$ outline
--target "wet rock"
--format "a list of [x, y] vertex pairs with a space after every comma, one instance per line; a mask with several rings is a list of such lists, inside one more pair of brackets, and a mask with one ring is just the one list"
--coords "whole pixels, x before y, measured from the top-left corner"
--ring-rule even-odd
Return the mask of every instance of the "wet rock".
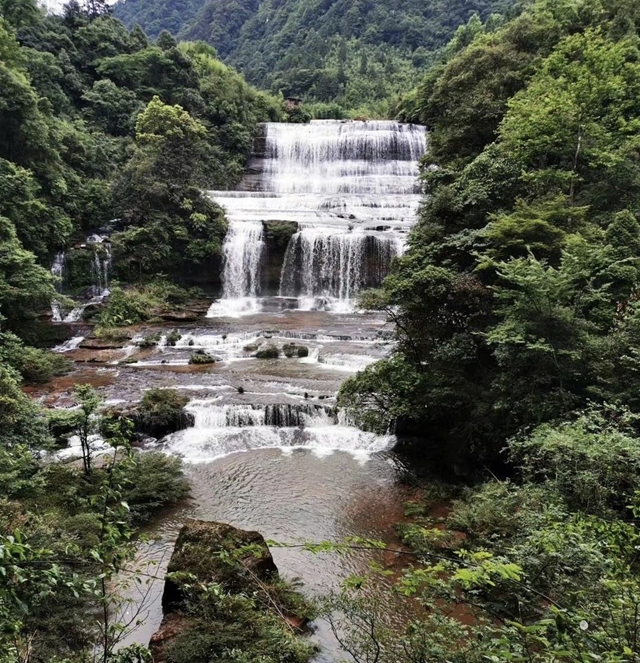
[[309, 356], [309, 348], [306, 346], [300, 345], [293, 343], [288, 343], [283, 346], [283, 352], [287, 358], [297, 357], [302, 358]]
[[190, 399], [178, 390], [155, 388], [146, 391], [140, 403], [131, 408], [127, 408], [124, 412], [134, 423], [136, 432], [145, 436], [149, 436], [159, 439], [167, 435], [194, 425], [194, 415], [184, 409]]
[[189, 359], [189, 364], [195, 364], [199, 365], [206, 364], [212, 364], [216, 362], [216, 358], [208, 354], [202, 350], [197, 350], [192, 353]]
[[183, 605], [185, 596], [180, 578], [181, 574], [191, 574], [201, 583], [218, 582], [228, 591], [236, 593], [242, 592], [253, 586], [256, 578], [262, 582], [270, 582], [278, 579], [278, 571], [266, 542], [259, 532], [241, 530], [227, 524], [194, 520], [184, 525], [179, 534], [167, 571], [170, 575], [165, 581], [162, 603], [165, 613], [177, 610]]
[[280, 353], [278, 348], [274, 345], [269, 345], [262, 347], [256, 352], [254, 356], [259, 359], [277, 359]]
[[124, 333], [117, 338], [110, 337], [108, 338], [97, 338], [95, 337], [86, 339], [80, 344], [80, 348], [87, 349], [100, 350], [121, 349], [131, 340], [132, 336], [130, 333]]
[[163, 320], [167, 321], [184, 322], [193, 322], [197, 321], [200, 317], [200, 312], [188, 310], [189, 311], [177, 311], [163, 312], [158, 315]]

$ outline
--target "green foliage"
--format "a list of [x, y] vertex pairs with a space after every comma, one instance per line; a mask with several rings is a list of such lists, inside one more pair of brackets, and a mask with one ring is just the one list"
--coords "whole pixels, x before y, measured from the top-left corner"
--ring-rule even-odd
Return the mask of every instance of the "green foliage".
[[633, 432], [633, 419], [618, 412], [604, 412], [585, 413], [575, 421], [556, 426], [546, 424], [538, 428], [529, 436], [515, 438], [509, 441], [508, 450], [511, 460], [519, 468], [524, 480], [530, 482], [544, 482], [560, 494], [571, 510], [607, 517], [614, 515], [624, 518], [629, 515], [629, 508], [640, 489], [640, 444]]
[[125, 288], [119, 285], [114, 285], [111, 289], [110, 295], [106, 304], [99, 314], [98, 320], [101, 327], [98, 331], [104, 334], [105, 329], [121, 326], [127, 326], [150, 320], [163, 311], [176, 310], [186, 303], [193, 292], [170, 283], [155, 281], [142, 285]]
[[134, 524], [150, 520], [152, 516], [164, 507], [175, 504], [189, 494], [189, 483], [184, 477], [180, 460], [161, 453], [151, 452], [136, 455], [134, 463], [127, 467], [124, 476], [126, 483], [123, 492], [123, 496], [129, 507], [130, 518]]
[[110, 226], [114, 233], [114, 252], [120, 276], [131, 282], [159, 272], [182, 278], [201, 272], [203, 265], [215, 272], [219, 267], [220, 245], [226, 229], [222, 211], [201, 193], [204, 186], [227, 186], [236, 182], [242, 173], [258, 121], [283, 118], [283, 103], [250, 87], [238, 73], [225, 67], [206, 44], [177, 44], [168, 36], [157, 46], [150, 44], [140, 28], [129, 31], [106, 11], [103, 3], [93, 1], [85, 7], [73, 3], [65, 16], [46, 16], [28, 0], [6, 0], [0, 25], [0, 122], [3, 128], [0, 147], [0, 306], [12, 326], [45, 309], [55, 294], [49, 267], [56, 252], [71, 247], [65, 284], [72, 295], [84, 295], [89, 280], [85, 250], [75, 248], [87, 232]]
[[637, 158], [638, 86], [640, 79], [637, 41], [638, 13], [622, 0], [537, 0], [525, 6], [520, 16], [489, 28], [469, 23], [446, 49], [443, 62], [433, 67], [401, 108], [403, 117], [430, 125], [430, 166], [422, 174], [428, 195], [410, 239], [410, 250], [395, 263], [381, 290], [363, 297], [364, 307], [386, 311], [397, 328], [398, 345], [393, 357], [344, 383], [339, 404], [377, 431], [393, 425], [400, 434], [422, 438], [450, 464], [477, 466], [477, 461], [496, 463], [503, 443], [523, 428], [576, 415], [590, 402], [622, 404], [639, 413], [636, 315], [638, 260], [640, 171]]
[[70, 371], [71, 366], [70, 362], [60, 355], [46, 350], [25, 346], [19, 338], [10, 332], [0, 332], [0, 360], [17, 371], [27, 383], [47, 382], [54, 376], [66, 374]]
[[20, 444], [25, 444], [31, 448], [38, 448], [46, 445], [50, 440], [47, 429], [46, 421], [36, 405], [21, 391], [20, 386], [21, 379], [16, 370], [4, 364], [0, 364], [0, 442], [4, 448]]
[[311, 111], [314, 117], [334, 117], [348, 112], [352, 115], [384, 116], [393, 97], [404, 92], [415, 83], [418, 70], [434, 60], [437, 53], [460, 25], [471, 19], [479, 22], [476, 12], [485, 20], [494, 12], [507, 10], [513, 3], [508, 0], [438, 1], [425, 4], [416, 0], [403, 0], [391, 6], [379, 0], [362, 0], [355, 4], [344, 0], [328, 3], [317, 0], [286, 0], [282, 2], [258, 2], [254, 0], [237, 0], [231, 3], [200, 0], [188, 0], [177, 12], [170, 2], [152, 3], [147, 0], [127, 0], [115, 7], [116, 15], [129, 25], [139, 23], [154, 37], [165, 29], [182, 38], [202, 40], [214, 46], [222, 59], [238, 69], [253, 83], [288, 96], [301, 97], [316, 102]]

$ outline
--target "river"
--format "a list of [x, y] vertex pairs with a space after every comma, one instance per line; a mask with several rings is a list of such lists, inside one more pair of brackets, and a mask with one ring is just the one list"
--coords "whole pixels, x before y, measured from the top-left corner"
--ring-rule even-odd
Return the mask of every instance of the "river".
[[[183, 459], [192, 488], [192, 499], [154, 525], [149, 533], [157, 537], [140, 553], [160, 562], [154, 574], [160, 576], [181, 523], [189, 517], [227, 522], [284, 543], [331, 540], [354, 536], [382, 539], [397, 546], [393, 526], [402, 519], [403, 504], [412, 492], [399, 480], [403, 469], [393, 453], [394, 436], [378, 436], [358, 430], [335, 411], [336, 395], [343, 380], [389, 353], [393, 331], [381, 315], [355, 311], [359, 291], [380, 285], [393, 258], [402, 253], [420, 201], [418, 163], [426, 148], [424, 128], [392, 122], [320, 121], [305, 125], [267, 124], [263, 128], [243, 182], [233, 191], [212, 191], [210, 195], [226, 209], [230, 226], [225, 242], [222, 297], [212, 302], [206, 316], [194, 323], [179, 325], [180, 338], [174, 346], [166, 344], [166, 334], [176, 327], [152, 326], [139, 330], [140, 336], [159, 332], [162, 338], [156, 348], [141, 350], [134, 343], [78, 370], [85, 381], [97, 381], [107, 403], [137, 402], [150, 387], [172, 387], [188, 394], [195, 425], [161, 440], [158, 448]], [[312, 555], [299, 549], [273, 548], [274, 558], [285, 578], [299, 577], [310, 595], [336, 588], [347, 575], [364, 570], [366, 558]], [[145, 610], [145, 621], [128, 640], [146, 643], [161, 621], [160, 582], [154, 583]], [[336, 645], [321, 622], [314, 636], [324, 648], [319, 660], [337, 660]], [[59, 348], [71, 358], [87, 360], [87, 352], [78, 340]], [[193, 351], [207, 352], [217, 362], [197, 367], [188, 364]], [[277, 348], [278, 358], [258, 359], [256, 351]], [[284, 226], [287, 236], [277, 243]]]

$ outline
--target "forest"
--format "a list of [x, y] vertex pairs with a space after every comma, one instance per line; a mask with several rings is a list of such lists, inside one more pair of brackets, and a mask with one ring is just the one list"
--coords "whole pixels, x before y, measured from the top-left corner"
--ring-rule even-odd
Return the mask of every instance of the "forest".
[[431, 1], [407, 0], [392, 3], [376, 0], [326, 2], [322, 0], [288, 0], [284, 2], [248, 0], [223, 1], [219, 0], [191, 0], [187, 2], [140, 0], [127, 0], [115, 5], [115, 15], [132, 28], [137, 22], [153, 37], [165, 29], [185, 40], [201, 40], [214, 46], [222, 60], [242, 72], [249, 82], [288, 97], [304, 97], [309, 103], [308, 110], [319, 117], [329, 117], [386, 115], [391, 100], [402, 95], [417, 82], [422, 71], [432, 64], [458, 27], [477, 14], [483, 20], [499, 21], [515, 3], [511, 0], [435, 0]]
[[[636, 0], [323, 2], [312, 0], [210, 2], [123, 0], [113, 11], [99, 0], [70, 1], [60, 15], [47, 14], [32, 0], [0, 1], [0, 663], [306, 663], [319, 648], [306, 626], [323, 619], [339, 653], [329, 660], [363, 663], [587, 663], [638, 663], [640, 656], [640, 7]], [[264, 227], [269, 201], [288, 195], [254, 183], [278, 181], [276, 138], [261, 126], [331, 130], [332, 124], [303, 124], [312, 117], [361, 119], [366, 130], [426, 126], [426, 151], [419, 159], [420, 206], [405, 247], [376, 288], [362, 287], [354, 311], [268, 309], [252, 323], [238, 315], [218, 320], [208, 310], [210, 285], [264, 267], [254, 254], [285, 260], [306, 237], [296, 221], [277, 217]], [[207, 530], [198, 519], [181, 531], [168, 571], [135, 565], [156, 524], [221, 483], [235, 505], [257, 518], [272, 489], [259, 482], [273, 471], [295, 501], [276, 505], [274, 519], [300, 512], [312, 537], [257, 521], [274, 538]], [[161, 608], [181, 626], [153, 648], [129, 638], [146, 618], [129, 608], [132, 588], [158, 581], [166, 582]], [[181, 449], [201, 452], [193, 466], [160, 444], [203, 429], [249, 437], [255, 429], [277, 429], [278, 441], [262, 449], [238, 444], [209, 459], [210, 438], [191, 437]], [[341, 457], [335, 486], [327, 448], [312, 456], [297, 437], [280, 456], [284, 429], [313, 436], [328, 427], [334, 458], [344, 437], [365, 441], [352, 458]], [[333, 492], [353, 533], [324, 539], [330, 510], [314, 511], [305, 499]], [[310, 596], [303, 583], [341, 563], [351, 572], [327, 596]], [[302, 587], [287, 570], [279, 577], [269, 547], [280, 567], [298, 549], [308, 556]], [[250, 234], [209, 190], [248, 205]], [[360, 342], [386, 350], [370, 362], [339, 344]], [[109, 284], [97, 302], [85, 295], [101, 275], [108, 258]], [[360, 219], [341, 212], [334, 217], [351, 232]], [[367, 324], [384, 320], [383, 336], [366, 336]], [[392, 452], [368, 447], [391, 436], [397, 444]], [[403, 503], [399, 510], [375, 501], [392, 493]], [[232, 464], [228, 475], [207, 473], [216, 462]], [[323, 198], [318, 216], [349, 187]], [[257, 499], [241, 482], [243, 472], [256, 484]], [[284, 400], [266, 401], [274, 389], [289, 389]], [[79, 333], [79, 355], [63, 345]], [[252, 283], [239, 299], [259, 299]], [[51, 268], [64, 253], [64, 275]], [[381, 472], [400, 467], [388, 485]], [[63, 311], [61, 321], [52, 320], [53, 303]], [[337, 249], [313, 236], [326, 253]], [[72, 439], [78, 455], [67, 463]]]

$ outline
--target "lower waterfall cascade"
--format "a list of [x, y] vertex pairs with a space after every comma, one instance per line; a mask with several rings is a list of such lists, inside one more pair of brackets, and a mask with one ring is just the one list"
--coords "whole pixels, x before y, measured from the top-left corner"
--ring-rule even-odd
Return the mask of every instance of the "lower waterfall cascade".
[[353, 310], [358, 293], [365, 288], [379, 286], [388, 272], [392, 259], [403, 252], [406, 236], [414, 220], [420, 201], [419, 162], [426, 150], [426, 132], [424, 127], [389, 121], [346, 121], [320, 120], [305, 124], [266, 123], [256, 141], [248, 173], [235, 191], [212, 191], [209, 195], [225, 208], [230, 225], [223, 247], [224, 265], [222, 298], [211, 306], [209, 317], [252, 314], [260, 310], [265, 293], [261, 281], [265, 264], [270, 258], [265, 248], [265, 225], [271, 223], [295, 223], [296, 230], [289, 239], [281, 269], [277, 298], [298, 300], [294, 307], [307, 310], [320, 309], [341, 312]]

